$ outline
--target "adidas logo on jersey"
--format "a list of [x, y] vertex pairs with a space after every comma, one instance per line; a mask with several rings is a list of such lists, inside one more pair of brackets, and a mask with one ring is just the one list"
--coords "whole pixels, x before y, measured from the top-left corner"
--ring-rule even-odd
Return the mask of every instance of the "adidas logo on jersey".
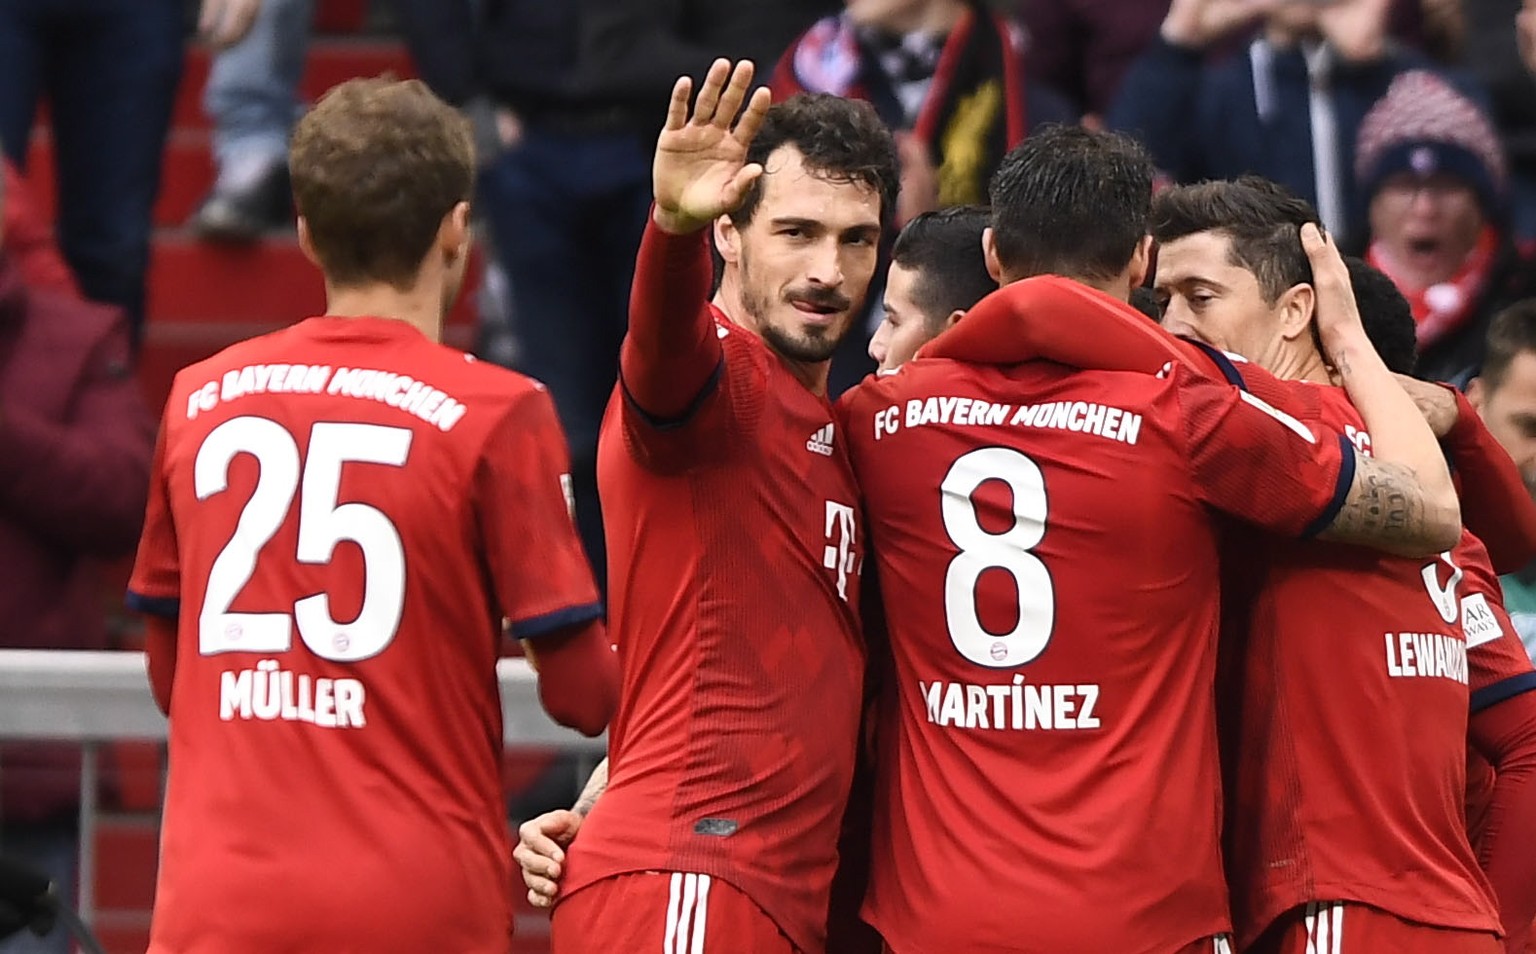
[[830, 423], [817, 430], [806, 442], [806, 448], [812, 452], [825, 456], [831, 456], [833, 452], [834, 424]]

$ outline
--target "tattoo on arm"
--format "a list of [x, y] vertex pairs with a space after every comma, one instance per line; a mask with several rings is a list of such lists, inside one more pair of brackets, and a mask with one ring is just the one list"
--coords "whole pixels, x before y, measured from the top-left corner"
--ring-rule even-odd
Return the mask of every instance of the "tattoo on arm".
[[1326, 539], [1347, 542], [1386, 544], [1397, 542], [1408, 543], [1424, 536], [1428, 530], [1428, 518], [1423, 492], [1411, 470], [1404, 465], [1379, 461], [1362, 456], [1358, 458], [1354, 479], [1345, 502], [1334, 521], [1321, 536]]
[[574, 812], [584, 817], [588, 815], [595, 806], [600, 795], [605, 791], [608, 784], [609, 772], [609, 764], [608, 759], [604, 758], [593, 771], [573, 808]]

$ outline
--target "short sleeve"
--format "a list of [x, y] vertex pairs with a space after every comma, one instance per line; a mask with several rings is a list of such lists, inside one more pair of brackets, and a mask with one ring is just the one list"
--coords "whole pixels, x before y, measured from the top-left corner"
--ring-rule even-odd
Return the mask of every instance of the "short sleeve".
[[574, 524], [572, 486], [566, 441], [547, 391], [536, 389], [514, 403], [489, 436], [475, 475], [475, 502], [493, 589], [503, 615], [510, 620], [513, 637], [531, 639], [599, 618], [603, 614], [595, 583]]
[[175, 619], [179, 616], [181, 588], [178, 540], [169, 496], [169, 477], [166, 467], [167, 444], [169, 440], [167, 423], [162, 423], [153, 454], [145, 517], [126, 599], [127, 606], [134, 611]]
[[1484, 546], [1469, 533], [1464, 533], [1453, 559], [1464, 575], [1458, 590], [1460, 601], [1460, 622], [1467, 649], [1471, 713], [1476, 713], [1512, 697], [1536, 688], [1536, 671], [1503, 604], [1501, 588]]
[[1250, 393], [1200, 377], [1176, 365], [1169, 373], [1179, 406], [1180, 425], [1186, 445], [1190, 469], [1199, 496], [1208, 506], [1276, 533], [1293, 537], [1312, 536], [1330, 525], [1347, 497], [1354, 476], [1355, 452], [1346, 437], [1299, 420]]

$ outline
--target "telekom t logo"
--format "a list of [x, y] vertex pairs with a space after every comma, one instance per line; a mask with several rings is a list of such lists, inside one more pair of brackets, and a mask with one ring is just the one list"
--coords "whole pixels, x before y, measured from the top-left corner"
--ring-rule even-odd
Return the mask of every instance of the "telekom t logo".
[[847, 601], [846, 588], [849, 574], [855, 571], [856, 559], [853, 549], [856, 535], [855, 512], [852, 507], [828, 500], [826, 504], [825, 521], [825, 534], [828, 544], [824, 550], [823, 566], [837, 571], [837, 586], [840, 597]]

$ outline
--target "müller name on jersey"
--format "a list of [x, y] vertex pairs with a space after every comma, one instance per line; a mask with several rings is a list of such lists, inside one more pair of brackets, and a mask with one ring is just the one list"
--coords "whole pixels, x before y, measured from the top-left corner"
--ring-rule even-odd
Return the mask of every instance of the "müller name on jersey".
[[928, 722], [942, 727], [1001, 730], [1084, 730], [1101, 728], [1101, 723], [1095, 713], [1101, 687], [1095, 684], [1060, 685], [1027, 683], [1023, 674], [1015, 674], [1008, 684], [975, 684], [951, 682], [919, 682], [920, 693], [926, 702]]
[[358, 679], [321, 677], [280, 669], [276, 660], [266, 659], [258, 662], [254, 668], [223, 671], [220, 681], [220, 717], [222, 721], [247, 720], [308, 722], [323, 728], [360, 728], [366, 725], [364, 710], [366, 695], [363, 684]]
[[874, 414], [874, 437], [877, 441], [896, 433], [904, 426], [908, 429], [930, 425], [973, 426], [1001, 426], [1047, 428], [1088, 434], [1132, 445], [1136, 444], [1142, 424], [1142, 415], [1119, 408], [1084, 401], [1065, 401], [1017, 406], [964, 397], [936, 396], [906, 401], [905, 406], [892, 405]]
[[246, 366], [226, 372], [219, 381], [209, 381], [188, 396], [187, 416], [190, 420], [219, 406], [249, 395], [262, 394], [317, 394], [338, 395], [379, 402], [413, 415], [444, 432], [450, 431], [467, 412], [465, 405], [440, 389], [405, 375], [378, 369], [346, 368], [334, 369], [329, 365], [274, 364]]

